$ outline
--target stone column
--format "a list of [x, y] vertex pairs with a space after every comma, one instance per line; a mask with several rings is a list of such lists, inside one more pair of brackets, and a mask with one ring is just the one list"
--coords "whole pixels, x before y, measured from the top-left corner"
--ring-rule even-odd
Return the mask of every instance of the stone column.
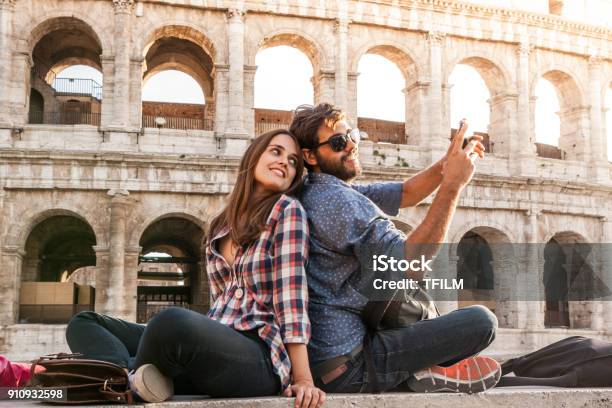
[[601, 91], [602, 87], [601, 70], [603, 59], [598, 56], [591, 56], [589, 59], [589, 90], [590, 112], [590, 136], [591, 158], [589, 162], [590, 168], [589, 167], [590, 177], [598, 182], [604, 182], [609, 180], [609, 167], [607, 157], [607, 143], [605, 129], [603, 125], [602, 104], [602, 96]]
[[488, 131], [490, 139], [491, 149], [496, 155], [510, 158], [510, 165], [520, 166], [518, 142], [519, 136], [517, 131], [516, 112], [515, 108], [517, 104], [518, 95], [509, 92], [495, 95], [489, 101], [491, 113]]
[[8, 84], [8, 88], [4, 91], [9, 95], [10, 101], [8, 105], [9, 109], [9, 114], [13, 126], [20, 126], [28, 121], [29, 100], [31, 83], [30, 84], [31, 70], [33, 63], [28, 50], [20, 49], [14, 52], [11, 60], [12, 64], [11, 78]]
[[229, 63], [228, 104], [229, 104], [226, 133], [233, 135], [245, 135], [246, 131], [244, 125], [244, 25], [243, 18], [245, 14], [245, 10], [235, 9], [229, 9], [227, 13], [228, 25], [228, 44], [229, 48], [228, 55]]
[[134, 247], [127, 247], [125, 253], [125, 264], [124, 287], [124, 301], [125, 309], [122, 315], [129, 321], [136, 321], [137, 317], [137, 300], [138, 278], [138, 269], [139, 259], [142, 249], [139, 245]]
[[426, 37], [429, 49], [429, 72], [431, 83], [428, 91], [427, 106], [429, 125], [429, 131], [428, 146], [433, 150], [445, 151], [448, 146], [448, 140], [450, 133], [450, 129], [443, 129], [443, 106], [444, 100], [442, 90], [442, 71], [443, 59], [442, 52], [446, 34], [438, 31], [429, 31]]
[[254, 120], [255, 122], [254, 101], [254, 82], [257, 66], [244, 66], [244, 99], [245, 107], [244, 111], [245, 125], [245, 130], [249, 137], [255, 137], [255, 127]]
[[349, 123], [354, 127], [358, 126], [357, 93], [357, 84], [359, 73], [357, 72], [348, 72], [347, 93], [347, 111], [346, 111]]
[[529, 59], [531, 48], [529, 44], [525, 42], [521, 42], [516, 52], [517, 60], [517, 107], [516, 111], [517, 129], [517, 138], [516, 143], [513, 143], [509, 153], [511, 169], [512, 174], [517, 174], [531, 175], [536, 173], [534, 156], [536, 155], [534, 123], [532, 120], [532, 115], [533, 111], [530, 99], [529, 76]]
[[[600, 276], [607, 288], [612, 289], [612, 219], [608, 217], [602, 217], [601, 222], [602, 230], [600, 248], [601, 260], [600, 258], [601, 270]], [[601, 301], [602, 316], [601, 329], [606, 330], [609, 334], [612, 333], [612, 296], [608, 296]]]
[[334, 82], [335, 74], [333, 70], [320, 70], [319, 72], [314, 74], [311, 80], [313, 84], [314, 96], [314, 103], [316, 104], [324, 102], [333, 103], [334, 99]]
[[205, 96], [205, 114], [204, 118], [205, 122], [205, 130], [214, 130], [215, 114], [216, 103], [214, 96]]
[[215, 117], [214, 130], [218, 137], [222, 136], [225, 132], [226, 128], [226, 120], [228, 116], [228, 85], [229, 65], [220, 65], [218, 64], [214, 66], [214, 81], [215, 103]]
[[527, 275], [525, 281], [529, 283], [525, 289], [525, 295], [526, 304], [525, 311], [527, 314], [525, 321], [526, 330], [535, 330], [544, 328], [544, 314], [543, 309], [544, 301], [543, 274], [543, 259], [540, 255], [540, 250], [542, 246], [539, 242], [538, 229], [538, 217], [542, 212], [534, 208], [527, 211], [528, 223], [525, 230], [526, 232], [525, 248], [526, 266], [524, 273]]
[[103, 96], [101, 106], [101, 127], [106, 128], [112, 125], [114, 119], [113, 117], [114, 113], [113, 109], [114, 101], [114, 90], [115, 86], [114, 75], [114, 56], [105, 54], [100, 56], [103, 78], [103, 90], [102, 88]]
[[517, 289], [516, 284], [516, 270], [514, 270], [514, 264], [513, 260], [499, 253], [500, 251], [493, 256], [497, 255], [500, 259], [493, 260], [491, 263], [494, 273], [494, 289], [495, 311], [500, 327], [513, 328], [518, 328], [517, 324], [519, 312], [519, 303], [515, 297], [522, 295], [516, 292]]
[[19, 246], [11, 246], [5, 245], [0, 250], [0, 259], [2, 263], [2, 268], [0, 268], [0, 295], [2, 295], [2, 302], [0, 302], [0, 325], [10, 325], [18, 322], [19, 310], [19, 295], [21, 283], [20, 277], [22, 268], [22, 262], [26, 253]]
[[348, 107], [348, 40], [349, 22], [346, 18], [341, 18], [336, 20], [334, 27], [336, 44], [335, 51], [336, 51], [335, 62], [335, 105], [346, 111]]
[[589, 144], [589, 121], [590, 109], [586, 106], [574, 106], [559, 112], [561, 127], [561, 133], [559, 141], [559, 147], [565, 152], [567, 160], [576, 160], [588, 162], [591, 155], [591, 147]]
[[120, 316], [124, 316], [126, 309], [125, 301], [126, 287], [125, 255], [126, 253], [126, 219], [129, 193], [125, 190], [109, 190], [108, 194], [111, 198], [110, 203], [109, 247], [109, 265], [108, 302], [113, 311], [113, 315]]
[[[445, 279], [448, 283], [453, 279], [457, 279], [457, 265], [459, 257], [449, 252], [454, 248], [454, 244], [443, 244], [434, 260], [432, 271], [430, 278], [438, 278]], [[442, 289], [431, 289], [430, 293], [434, 300], [441, 315], [446, 314], [458, 308], [458, 292], [454, 290]]]
[[[12, 122], [10, 115], [10, 93], [6, 91], [9, 89], [9, 82], [11, 81], [12, 53], [12, 24], [14, 7], [16, 0], [0, 0], [0, 60], [4, 62], [0, 66], [0, 93], [0, 127], [10, 127]], [[0, 132], [10, 132], [10, 130], [1, 129]], [[2, 136], [0, 136], [0, 144], [2, 140]]]
[[592, 160], [597, 161], [603, 161], [606, 157], [606, 143], [602, 129], [601, 78], [601, 72], [602, 58], [597, 56], [591, 56], [589, 59], [589, 89], [590, 111], [590, 134], [591, 156]]
[[144, 58], [140, 57], [141, 58], [132, 58], [130, 61], [130, 117], [129, 126], [133, 128], [142, 128], [142, 86], [143, 70]]
[[114, 18], [114, 48], [115, 52], [114, 67], [114, 101], [113, 118], [112, 125], [118, 127], [125, 127], [129, 126], [130, 104], [130, 59], [129, 55], [131, 40], [131, 16], [134, 0], [113, 0], [115, 13]]
[[95, 303], [94, 307], [96, 312], [104, 314], [109, 314], [114, 312], [114, 308], [112, 307], [112, 303], [109, 299], [110, 269], [109, 264], [109, 247], [101, 245], [97, 245], [92, 247], [96, 254], [95, 289]]
[[428, 128], [429, 123], [428, 118], [428, 106], [427, 99], [428, 91], [431, 85], [431, 82], [424, 82], [418, 81], [413, 83], [403, 90], [405, 97], [405, 107], [406, 111], [405, 118], [405, 131], [407, 136], [406, 141], [407, 144], [426, 147], [429, 143], [428, 138], [429, 133]]

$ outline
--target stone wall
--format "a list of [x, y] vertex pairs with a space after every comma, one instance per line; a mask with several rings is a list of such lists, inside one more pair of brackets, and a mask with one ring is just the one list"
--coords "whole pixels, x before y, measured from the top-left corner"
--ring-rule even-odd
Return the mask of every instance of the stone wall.
[[[5, 340], [3, 352], [12, 350], [21, 343], [7, 338], [32, 331], [57, 340], [59, 329], [18, 325], [19, 288], [24, 277], [37, 276], [41, 264], [31, 248], [43, 251], [54, 230], [32, 231], [54, 217], [70, 217], [88, 228], [70, 230], [69, 238], [94, 235], [96, 310], [132, 320], [136, 316], [137, 268], [141, 253], [165, 245], [198, 257], [196, 238], [207, 231], [208, 221], [221, 209], [234, 181], [238, 163], [262, 116], [286, 125], [289, 115], [254, 109], [255, 56], [260, 49], [285, 44], [302, 50], [312, 63], [315, 102], [331, 102], [345, 109], [352, 126], [357, 122], [357, 68], [360, 57], [370, 52], [388, 58], [398, 66], [405, 78], [406, 120], [401, 126], [407, 138], [399, 143], [362, 142], [359, 150], [365, 173], [359, 182], [405, 180], [439, 159], [447, 149], [450, 129], [450, 74], [457, 63], [469, 64], [479, 72], [490, 91], [491, 118], [488, 133], [493, 151], [477, 164], [477, 174], [462, 194], [447, 240], [457, 244], [468, 231], [479, 234], [487, 243], [546, 243], [555, 237], [588, 243], [612, 242], [612, 168], [606, 158], [607, 142], [603, 98], [612, 81], [611, 29], [538, 12], [515, 1], [513, 10], [472, 3], [420, 0], [366, 2], [343, 0], [333, 4], [292, 1], [251, 2], [238, 9], [235, 2], [95, 0], [78, 2], [25, 0], [0, 2], [0, 132], [0, 322]], [[51, 68], [80, 63], [97, 67], [104, 74], [100, 124], [28, 124], [29, 90], [43, 86], [32, 74], [33, 57], [42, 57]], [[142, 81], [165, 68], [187, 71], [202, 85], [206, 100], [204, 117], [214, 119], [214, 126], [182, 129], [143, 125]], [[503, 292], [515, 278], [538, 288], [543, 285], [543, 253], [523, 253], [530, 273], [517, 275], [506, 257], [494, 255], [496, 313], [502, 326], [539, 337], [544, 329], [545, 309], [543, 302], [504, 303]], [[535, 141], [535, 85], [540, 77], [550, 80], [557, 89], [560, 101], [562, 159], [538, 156]], [[606, 336], [612, 324], [612, 302], [594, 301], [572, 310], [567, 334], [579, 326], [595, 336]], [[409, 232], [421, 223], [431, 205], [431, 196], [416, 207], [403, 209], [395, 221]], [[205, 304], [208, 296], [203, 262], [193, 265], [193, 303]], [[599, 271], [611, 286], [608, 261], [603, 259]], [[441, 255], [458, 262], [456, 246]], [[450, 300], [442, 309], [447, 312], [458, 305]], [[26, 245], [29, 237], [41, 237], [36, 244]], [[48, 345], [52, 342], [41, 338], [31, 341]]]

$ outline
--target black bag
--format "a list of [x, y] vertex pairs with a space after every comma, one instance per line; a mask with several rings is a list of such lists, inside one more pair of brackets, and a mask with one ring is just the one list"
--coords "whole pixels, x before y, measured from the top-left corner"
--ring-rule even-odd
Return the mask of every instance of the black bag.
[[398, 289], [390, 300], [386, 301], [369, 301], [362, 312], [361, 316], [368, 329], [372, 331], [405, 327], [418, 321], [430, 319], [440, 316], [439, 312], [433, 300], [428, 293], [424, 289], [420, 287], [416, 289]]
[[[74, 358], [82, 355], [77, 353], [73, 354], [60, 353], [41, 357], [31, 366], [31, 385], [38, 387], [49, 387], [64, 388], [66, 392], [66, 399], [62, 401], [58, 400], [44, 400], [47, 402], [61, 404], [74, 404], [107, 403], [111, 402], [133, 404], [133, 397], [129, 385], [128, 376], [124, 369], [115, 364], [104, 361]], [[45, 370], [37, 373], [33, 372], [36, 365], [44, 366]]]
[[[530, 385], [568, 387], [612, 387], [612, 343], [580, 336], [573, 336], [549, 345], [543, 348], [523, 356], [509, 360], [502, 365], [502, 378], [496, 387]], [[505, 376], [511, 372], [515, 373], [516, 377]]]

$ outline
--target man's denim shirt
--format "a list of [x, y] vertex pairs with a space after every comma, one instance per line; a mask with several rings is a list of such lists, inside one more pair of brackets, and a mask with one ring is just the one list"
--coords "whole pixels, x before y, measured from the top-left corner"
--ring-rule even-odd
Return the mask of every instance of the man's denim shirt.
[[367, 302], [367, 297], [355, 289], [352, 283], [360, 278], [362, 262], [372, 262], [360, 256], [365, 252], [403, 257], [406, 236], [394, 226], [385, 214], [393, 216], [398, 215], [402, 193], [402, 182], [377, 183], [366, 185], [350, 185], [329, 174], [310, 172], [305, 180], [301, 201], [306, 210], [310, 229], [310, 254], [307, 267], [310, 304], [308, 309], [312, 327], [312, 334], [308, 349], [311, 363], [315, 363], [348, 353], [363, 342], [366, 329], [359, 315]]

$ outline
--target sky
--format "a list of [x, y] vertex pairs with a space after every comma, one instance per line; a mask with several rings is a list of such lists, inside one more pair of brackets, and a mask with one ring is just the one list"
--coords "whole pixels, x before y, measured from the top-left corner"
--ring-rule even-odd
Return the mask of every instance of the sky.
[[[256, 108], [291, 110], [300, 104], [313, 103], [312, 66], [307, 56], [293, 47], [279, 46], [262, 50], [256, 55], [255, 96], [254, 103]], [[359, 60], [357, 83], [357, 116], [402, 122], [405, 118], [405, 98], [402, 90], [407, 86], [400, 70], [395, 64], [381, 56], [366, 54]], [[448, 82], [453, 85], [450, 90], [451, 124], [457, 124], [461, 118], [467, 118], [471, 131], [487, 132], [489, 117], [489, 107], [487, 101], [490, 95], [484, 81], [475, 69], [466, 65], [457, 65], [450, 74]], [[143, 86], [143, 100], [148, 101], [195, 103], [204, 103], [204, 95], [196, 81], [188, 75], [179, 71], [170, 70], [158, 73], [148, 79]], [[560, 132], [558, 112], [559, 104], [554, 86], [544, 79], [540, 79], [535, 90], [536, 101], [535, 122], [536, 142], [557, 145]], [[89, 78], [102, 84], [102, 75], [98, 70], [84, 66], [72, 66], [58, 73], [58, 77]], [[608, 156], [612, 160], [612, 88], [606, 94], [605, 105], [608, 109], [605, 116], [607, 124]]]

